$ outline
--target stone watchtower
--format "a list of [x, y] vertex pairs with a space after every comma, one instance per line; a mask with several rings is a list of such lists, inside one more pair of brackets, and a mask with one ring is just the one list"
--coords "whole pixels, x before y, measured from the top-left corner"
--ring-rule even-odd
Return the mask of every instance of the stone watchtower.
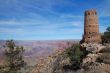
[[96, 10], [87, 10], [86, 12], [85, 10], [84, 21], [84, 31], [83, 40], [81, 41], [88, 43], [100, 43], [101, 41], [101, 36], [99, 32], [99, 30], [98, 19]]

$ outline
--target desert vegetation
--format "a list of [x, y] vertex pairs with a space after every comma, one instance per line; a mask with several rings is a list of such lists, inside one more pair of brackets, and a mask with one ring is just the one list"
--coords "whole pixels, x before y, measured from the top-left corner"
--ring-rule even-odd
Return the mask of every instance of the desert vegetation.
[[81, 68], [81, 66], [82, 60], [85, 54], [83, 50], [82, 52], [79, 44], [74, 44], [76, 45], [73, 45], [70, 47], [66, 49], [65, 53], [70, 60], [70, 65], [67, 66], [69, 67], [65, 66], [64, 67], [65, 69], [69, 69], [76, 70]]
[[9, 40], [5, 43], [7, 44], [3, 47], [6, 48], [4, 52], [5, 58], [5, 64], [0, 67], [0, 73], [22, 73], [21, 69], [26, 66], [26, 63], [23, 59], [23, 54], [25, 50], [24, 49], [21, 45], [21, 47], [16, 45], [15, 44], [13, 40]]
[[103, 35], [102, 36], [102, 42], [105, 43], [110, 43], [110, 27], [107, 27], [107, 28]]

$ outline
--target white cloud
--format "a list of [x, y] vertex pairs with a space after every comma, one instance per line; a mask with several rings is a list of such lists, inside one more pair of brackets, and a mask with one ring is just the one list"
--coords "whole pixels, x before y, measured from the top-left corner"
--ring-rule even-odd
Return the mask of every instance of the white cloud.
[[68, 14], [64, 14], [59, 17], [64, 18], [74, 18], [79, 19], [77, 18], [82, 18], [84, 17], [80, 15], [76, 15]]
[[19, 34], [21, 34], [25, 33], [24, 29], [19, 29], [21, 28], [16, 29], [12, 28], [0, 28], [0, 33], [11, 34], [16, 34], [14, 35]]
[[76, 21], [78, 22], [72, 22], [70, 23], [74, 26], [83, 27], [82, 25], [85, 25], [80, 21]]
[[4, 24], [9, 25], [17, 25], [15, 26], [20, 25], [31, 25], [36, 24], [34, 25], [38, 24], [41, 24], [48, 23], [48, 21], [43, 21], [43, 23], [41, 19], [41, 21], [37, 20], [39, 21], [30, 19], [28, 20], [29, 19], [25, 20], [19, 20], [21, 21], [17, 20], [0, 20], [0, 25], [6, 25]]

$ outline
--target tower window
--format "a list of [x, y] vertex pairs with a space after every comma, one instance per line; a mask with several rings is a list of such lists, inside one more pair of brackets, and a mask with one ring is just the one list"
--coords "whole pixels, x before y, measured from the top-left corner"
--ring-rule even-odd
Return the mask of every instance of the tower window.
[[88, 33], [91, 34], [91, 32]]
[[90, 13], [87, 14], [90, 15]]
[[96, 11], [95, 14], [96, 15], [97, 15]]
[[89, 36], [88, 38], [90, 38]]

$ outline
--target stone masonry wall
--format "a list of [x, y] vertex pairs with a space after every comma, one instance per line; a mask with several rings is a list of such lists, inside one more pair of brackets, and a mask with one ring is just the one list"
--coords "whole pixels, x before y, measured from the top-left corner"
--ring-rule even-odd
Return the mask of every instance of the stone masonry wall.
[[100, 43], [101, 41], [101, 36], [99, 32], [99, 30], [98, 19], [96, 10], [87, 10], [86, 12], [85, 10], [84, 23], [84, 30], [83, 41], [87, 43], [93, 43], [91, 42], [96, 43]]

